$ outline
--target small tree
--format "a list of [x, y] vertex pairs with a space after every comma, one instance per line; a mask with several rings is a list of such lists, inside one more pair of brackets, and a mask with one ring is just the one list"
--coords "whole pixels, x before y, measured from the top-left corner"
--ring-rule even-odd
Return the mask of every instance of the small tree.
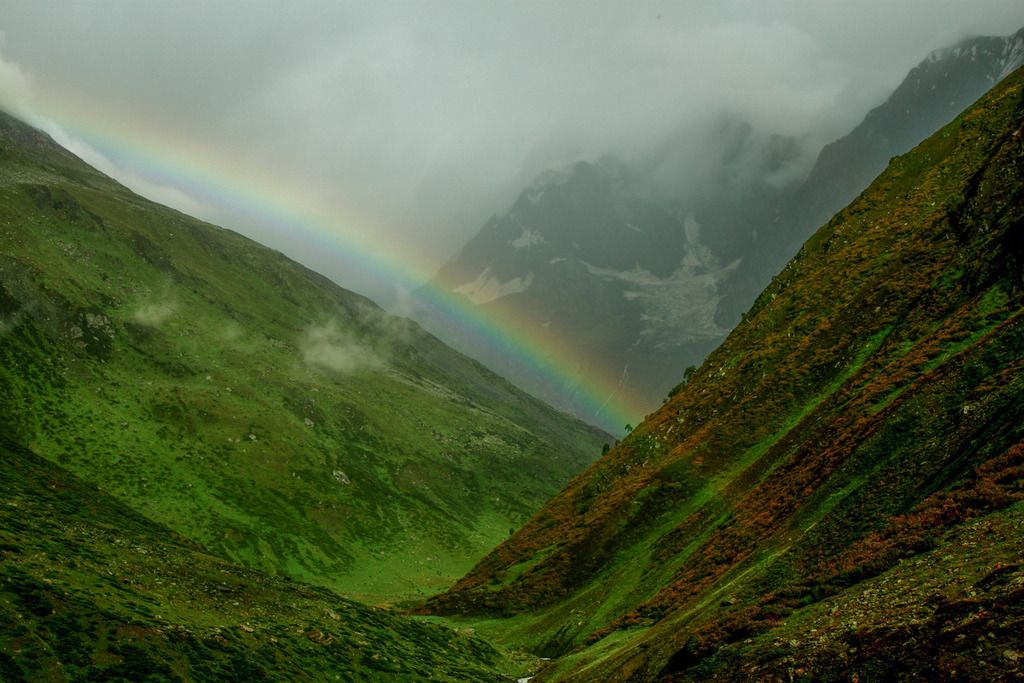
[[667, 397], [670, 398], [678, 393], [689, 381], [697, 370], [696, 366], [690, 365], [683, 371], [683, 380], [672, 389], [671, 389]]

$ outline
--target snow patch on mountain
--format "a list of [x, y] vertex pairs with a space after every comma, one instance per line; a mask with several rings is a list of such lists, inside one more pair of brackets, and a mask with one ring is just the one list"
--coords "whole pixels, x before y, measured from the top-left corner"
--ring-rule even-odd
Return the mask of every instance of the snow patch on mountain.
[[709, 267], [717, 267], [718, 263], [710, 249], [702, 243], [700, 238], [701, 228], [693, 213], [689, 212], [684, 221], [684, 232], [687, 243], [682, 265], [692, 268]]
[[525, 277], [516, 277], [503, 282], [490, 276], [490, 268], [488, 267], [472, 281], [455, 287], [452, 292], [465, 295], [473, 303], [477, 305], [488, 303], [508, 295], [525, 292], [533, 282], [534, 276], [532, 272]]
[[627, 299], [639, 302], [642, 307], [641, 320], [644, 324], [641, 330], [641, 339], [656, 348], [667, 348], [695, 340], [722, 338], [729, 331], [715, 323], [715, 316], [722, 295], [718, 293], [719, 285], [729, 273], [738, 267], [739, 259], [727, 266], [714, 268], [696, 268], [683, 264], [667, 277], [622, 292]]
[[623, 298], [641, 305], [640, 319], [643, 324], [637, 344], [646, 344], [663, 349], [699, 340], [721, 338], [729, 331], [715, 323], [716, 308], [723, 297], [719, 292], [719, 286], [740, 263], [739, 259], [723, 267], [700, 239], [700, 225], [691, 213], [684, 221], [686, 248], [678, 267], [665, 277], [661, 277], [638, 265], [632, 269], [624, 271], [583, 263], [589, 273], [605, 280], [621, 283]]
[[642, 308], [640, 318], [644, 324], [640, 333], [641, 340], [657, 348], [668, 348], [698, 340], [724, 337], [728, 330], [716, 324], [715, 314], [722, 296], [718, 292], [718, 285], [740, 264], [738, 260], [726, 266], [695, 268], [684, 263], [665, 278], [638, 267], [628, 271], [620, 271], [584, 264], [590, 273], [601, 278], [623, 283], [622, 295], [626, 300], [638, 302]]
[[572, 171], [571, 167], [561, 169], [544, 171], [537, 176], [531, 185], [524, 192], [526, 199], [532, 204], [537, 204], [549, 188], [564, 184], [570, 180], [572, 176]]
[[998, 77], [999, 81], [1024, 64], [1024, 30], [1021, 30], [1009, 39], [1005, 48], [1002, 67]]
[[[969, 59], [974, 63], [979, 57], [990, 58], [997, 55], [996, 70], [992, 71], [989, 77], [993, 84], [1000, 81], [1012, 72], [1024, 64], [1024, 28], [1016, 33], [1001, 39], [981, 38], [968, 39], [957, 45], [932, 51], [923, 63], [931, 64], [962, 59]], [[1001, 48], [997, 41], [1002, 41]], [[994, 46], [992, 40], [997, 42]]]
[[524, 228], [519, 237], [508, 243], [516, 249], [528, 248], [543, 243], [544, 239], [540, 232], [529, 228]]

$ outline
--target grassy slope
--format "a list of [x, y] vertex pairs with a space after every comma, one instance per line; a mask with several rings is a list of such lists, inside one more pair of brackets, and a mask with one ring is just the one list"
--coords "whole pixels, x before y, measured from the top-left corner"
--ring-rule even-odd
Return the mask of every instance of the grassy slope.
[[144, 200], [90, 168], [39, 133], [2, 116], [0, 134], [0, 426], [19, 441], [217, 553], [254, 568], [296, 576], [375, 601], [430, 594], [450, 583], [597, 455], [606, 435], [552, 410], [442, 344], [410, 322], [384, 315], [376, 306], [252, 241]]
[[508, 680], [520, 665], [472, 634], [415, 622], [341, 598], [327, 590], [248, 570], [216, 557], [166, 528], [150, 521], [57, 466], [5, 440], [0, 440], [0, 459], [6, 479], [0, 522], [0, 681], [205, 680]]
[[[992, 562], [1020, 557], [1019, 508], [1006, 508], [1022, 497], [1021, 441], [1024, 436], [1024, 306], [1021, 275], [1024, 258], [1024, 72], [1017, 72], [957, 120], [889, 167], [859, 198], [816, 233], [760, 297], [743, 322], [690, 380], [621, 444], [580, 476], [451, 590], [428, 603], [434, 612], [468, 615], [485, 632], [560, 659], [547, 676], [583, 680], [699, 678], [721, 669], [757, 680], [755, 667], [777, 655], [764, 646], [828, 607], [851, 603], [871, 576], [908, 576], [926, 583], [930, 562], [894, 569], [900, 559], [938, 548], [956, 552], [959, 525], [978, 520], [1000, 530], [963, 581], [982, 580]], [[871, 632], [852, 631], [882, 652], [904, 624], [880, 603], [867, 619]], [[835, 644], [834, 622], [819, 637], [836, 645], [817, 654], [816, 679], [858, 667], [838, 656], [850, 643]], [[940, 631], [965, 605], [943, 613], [943, 594], [922, 608]], [[890, 661], [893, 670], [926, 671], [930, 660], [926, 654]], [[990, 610], [978, 624], [992, 627], [994, 646], [1014, 642]], [[1013, 647], [991, 664], [998, 672], [1019, 669]], [[800, 668], [797, 650], [776, 671]], [[968, 675], [987, 676], [975, 661]], [[1020, 572], [1008, 576], [1019, 588]]]

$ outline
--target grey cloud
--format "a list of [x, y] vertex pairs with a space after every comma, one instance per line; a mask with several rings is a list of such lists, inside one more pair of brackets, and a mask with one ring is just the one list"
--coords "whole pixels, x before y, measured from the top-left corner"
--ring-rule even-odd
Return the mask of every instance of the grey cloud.
[[[413, 242], [426, 259], [439, 265], [492, 213], [506, 209], [517, 191], [544, 168], [609, 153], [627, 156], [655, 151], [668, 139], [701, 130], [722, 115], [747, 122], [761, 135], [792, 135], [806, 155], [854, 125], [927, 52], [971, 33], [1008, 34], [1024, 22], [1019, 0], [930, 0], [666, 2], [366, 2], [113, 2], [41, 3], [15, 0], [6, 4], [0, 27], [7, 35], [3, 53], [18, 69], [0, 70], [0, 87], [23, 91], [27, 79], [41, 102], [52, 91], [102, 107], [112, 117], [140, 118], [203, 143], [240, 164], [269, 168], [373, 221], [391, 242]], [[388, 294], [378, 282], [349, 280], [351, 268], [324, 259], [313, 246], [295, 245], [291, 234], [275, 241], [275, 225], [255, 227], [255, 235], [348, 285], [380, 298]], [[252, 219], [227, 212], [215, 215], [244, 233]], [[98, 149], [128, 173], [143, 174], [114, 150]], [[166, 178], [148, 178], [153, 186], [167, 185]]]
[[335, 321], [329, 321], [323, 324], [312, 326], [306, 330], [300, 344], [303, 359], [306, 364], [347, 374], [363, 369], [379, 367], [384, 364], [376, 353], [362, 345], [349, 334], [342, 330]]

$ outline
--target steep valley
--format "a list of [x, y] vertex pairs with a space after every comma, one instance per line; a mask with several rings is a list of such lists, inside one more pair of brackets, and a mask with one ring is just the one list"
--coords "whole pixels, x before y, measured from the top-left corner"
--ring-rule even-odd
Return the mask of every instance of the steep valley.
[[619, 445], [581, 475], [448, 592], [429, 600], [425, 611], [457, 616], [497, 639], [555, 659], [537, 680], [867, 680], [1011, 680], [1021, 675], [1020, 602], [1024, 585], [1024, 543], [1020, 531], [1024, 476], [1024, 241], [1024, 71], [1018, 70], [961, 116], [890, 166], [856, 200], [817, 231], [766, 289], [727, 340]]
[[[742, 118], [725, 114], [660, 146], [653, 154], [626, 162], [609, 156], [543, 172], [522, 191], [506, 212], [495, 215], [437, 275], [429, 290], [442, 290], [484, 315], [549, 339], [587, 339], [586, 345], [567, 344], [560, 364], [573, 370], [569, 377], [554, 382], [543, 363], [510, 356], [484, 335], [437, 310], [426, 295], [412, 315], [439, 336], [543, 399], [616, 433], [625, 421], [608, 407], [620, 402], [633, 413], [630, 422], [656, 408], [688, 366], [696, 366], [722, 342], [770, 281], [817, 228], [858, 195], [895, 155], [903, 154], [953, 118], [1024, 61], [1023, 28], [1012, 35], [972, 37], [931, 53], [909, 72], [895, 90], [847, 134], [818, 150], [804, 150], [800, 139], [757, 129]], [[599, 385], [609, 400], [596, 406], [586, 401], [588, 387]], [[815, 163], [801, 171], [804, 155]]]
[[[0, 595], [0, 680], [161, 680], [731, 681], [1018, 680], [1024, 676], [1024, 69], [1019, 68], [945, 127], [888, 166], [858, 197], [812, 234], [699, 368], [678, 373], [663, 403], [620, 441], [544, 404], [419, 328], [258, 243], [138, 197], [21, 121], [0, 113]], [[680, 227], [658, 212], [644, 216], [652, 246]], [[481, 299], [525, 284], [472, 279], [466, 293]], [[696, 231], [690, 230], [691, 276], [707, 275]], [[575, 170], [605, 183], [607, 169], [586, 165]], [[537, 246], [535, 234], [520, 231], [521, 247]]]
[[151, 518], [246, 566], [326, 585], [373, 602], [417, 597], [444, 588], [598, 454], [610, 436], [554, 411], [443, 344], [410, 321], [386, 315], [370, 301], [237, 234], [201, 222], [141, 198], [81, 162], [44, 135], [5, 115], [0, 121], [0, 422], [8, 437], [99, 486]]

